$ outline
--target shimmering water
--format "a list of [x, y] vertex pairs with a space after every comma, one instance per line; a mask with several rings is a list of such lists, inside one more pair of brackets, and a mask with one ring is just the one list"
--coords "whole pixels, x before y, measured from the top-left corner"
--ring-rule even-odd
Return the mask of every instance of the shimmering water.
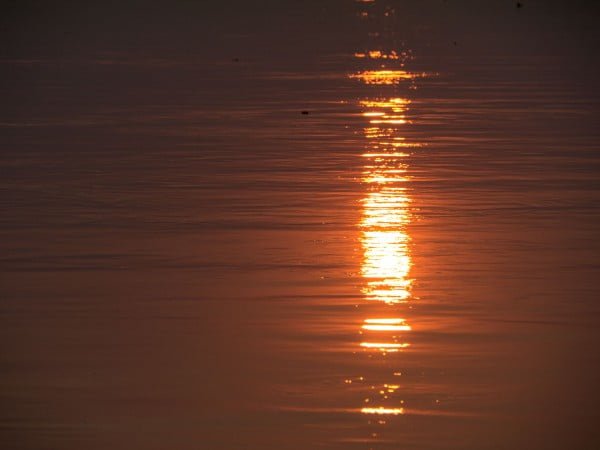
[[3, 23], [8, 45], [2, 55], [1, 161], [1, 379], [0, 442], [10, 449], [505, 449], [596, 448], [599, 321], [599, 91], [594, 56], [598, 41], [590, 8], [543, 3], [419, 3], [375, 1], [267, 3], [125, 7], [16, 8]]

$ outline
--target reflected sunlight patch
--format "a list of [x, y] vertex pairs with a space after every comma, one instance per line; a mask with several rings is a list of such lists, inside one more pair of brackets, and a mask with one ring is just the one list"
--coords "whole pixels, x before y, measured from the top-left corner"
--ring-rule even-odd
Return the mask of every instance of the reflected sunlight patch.
[[377, 350], [383, 353], [392, 353], [400, 351], [402, 349], [407, 348], [411, 345], [408, 343], [399, 343], [377, 342], [361, 342], [360, 346], [366, 349], [372, 349]]
[[[359, 225], [362, 230], [361, 239], [363, 254], [361, 273], [366, 282], [362, 290], [366, 299], [391, 304], [406, 302], [409, 298], [412, 281], [409, 277], [411, 262], [409, 247], [410, 238], [406, 229], [411, 220], [410, 209], [410, 198], [405, 184], [409, 181], [408, 166], [404, 160], [409, 154], [397, 151], [397, 147], [407, 146], [402, 136], [398, 136], [399, 126], [405, 123], [404, 115], [410, 100], [400, 97], [361, 100], [360, 105], [367, 109], [361, 114], [369, 119], [370, 125], [363, 130], [369, 145], [361, 157], [367, 158], [368, 162], [364, 167], [361, 181], [370, 186], [370, 190], [362, 200], [363, 208], [362, 218]], [[367, 324], [363, 329], [384, 331], [405, 330], [400, 324]], [[384, 76], [391, 71], [383, 71]]]
[[[375, 59], [383, 59], [396, 60], [401, 59], [397, 52], [393, 50], [386, 52], [379, 50], [370, 50], [366, 52], [358, 52], [354, 53], [354, 57], [362, 59], [364, 58]], [[402, 55], [405, 56], [407, 55]]]
[[397, 415], [404, 414], [404, 408], [394, 408], [376, 407], [372, 407], [368, 408], [366, 407], [361, 409], [361, 413], [366, 414], [389, 415]]
[[422, 74], [417, 74], [401, 70], [375, 70], [371, 71], [365, 71], [349, 75], [349, 78], [360, 80], [366, 84], [387, 85], [396, 84], [403, 80], [412, 80], [424, 75]]
[[387, 99], [382, 99], [362, 100], [359, 102], [361, 106], [372, 108], [391, 108], [395, 112], [394, 108], [406, 107], [410, 102], [410, 100], [403, 98], [389, 98]]

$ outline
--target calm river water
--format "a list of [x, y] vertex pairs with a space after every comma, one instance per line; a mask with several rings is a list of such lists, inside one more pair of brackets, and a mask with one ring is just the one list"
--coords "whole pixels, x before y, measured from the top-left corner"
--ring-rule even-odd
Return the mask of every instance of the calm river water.
[[6, 449], [428, 449], [593, 449], [598, 443], [600, 191], [598, 34], [590, 8], [547, 3], [350, 1], [321, 2], [259, 2], [212, 4], [15, 6], [2, 24], [7, 44], [1, 57], [0, 176], [0, 296], [0, 441]]

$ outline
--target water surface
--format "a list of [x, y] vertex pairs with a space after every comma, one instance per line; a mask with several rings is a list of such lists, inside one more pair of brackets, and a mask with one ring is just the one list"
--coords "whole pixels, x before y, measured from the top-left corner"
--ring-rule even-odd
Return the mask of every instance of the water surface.
[[264, 2], [235, 5], [64, 8], [45, 12], [41, 6], [13, 8], [3, 30], [10, 44], [2, 54], [1, 162], [1, 384], [0, 438], [7, 449], [118, 449], [505, 449], [596, 448], [599, 294], [598, 71], [592, 60], [598, 41], [589, 7], [529, 2], [521, 8], [503, 1], [486, 6], [457, 2], [406, 3], [378, 1], [281, 4]]

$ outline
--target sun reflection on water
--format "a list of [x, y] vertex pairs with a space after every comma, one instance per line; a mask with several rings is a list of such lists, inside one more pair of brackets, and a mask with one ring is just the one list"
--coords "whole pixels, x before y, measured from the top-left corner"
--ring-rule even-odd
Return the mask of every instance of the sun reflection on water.
[[379, 407], [371, 408], [365, 407], [361, 409], [361, 413], [367, 414], [390, 415], [395, 415], [404, 414], [404, 408], [389, 408]]
[[370, 50], [366, 52], [357, 52], [353, 54], [357, 58], [383, 59], [397, 60], [401, 57], [396, 51], [392, 50], [389, 52], [378, 50]]
[[[408, 142], [403, 133], [403, 128], [411, 123], [406, 117], [411, 100], [402, 96], [395, 95], [360, 99], [361, 116], [368, 122], [364, 125], [365, 149], [361, 155], [364, 159], [361, 180], [366, 189], [362, 202], [362, 214], [359, 224], [362, 252], [361, 275], [363, 279], [362, 293], [366, 302], [376, 308], [376, 316], [365, 318], [360, 329], [361, 341], [359, 345], [363, 351], [378, 354], [387, 359], [409, 349], [411, 345], [408, 338], [413, 328], [406, 319], [396, 316], [401, 310], [406, 312], [411, 299], [413, 280], [410, 275], [412, 265], [411, 242], [408, 227], [412, 219], [409, 160], [411, 148], [420, 147], [417, 143]], [[406, 413], [399, 385], [380, 379], [374, 381], [364, 402], [369, 405], [360, 408], [360, 414], [398, 416]], [[349, 76], [367, 85], [381, 86], [387, 89], [405, 80], [413, 80], [418, 76], [404, 70], [383, 69], [360, 72]], [[395, 377], [401, 375], [396, 369], [390, 370], [389, 377]], [[376, 424], [386, 424], [380, 420]]]
[[395, 70], [383, 69], [381, 70], [372, 70], [364, 71], [349, 75], [349, 77], [358, 79], [366, 84], [383, 85], [392, 85], [397, 83], [402, 80], [413, 80], [419, 75], [402, 70]]
[[[406, 184], [410, 179], [408, 175], [407, 153], [397, 151], [397, 144], [402, 144], [406, 147], [411, 146], [395, 135], [400, 131], [395, 127], [379, 127], [380, 119], [369, 119], [369, 126], [363, 130], [368, 142], [366, 151], [362, 155], [366, 160], [361, 180], [367, 185], [368, 191], [362, 201], [363, 207], [363, 215], [360, 223], [363, 252], [362, 275], [366, 282], [363, 292], [367, 300], [378, 301], [388, 304], [395, 304], [404, 302], [409, 298], [412, 281], [409, 276], [411, 261], [409, 245], [410, 238], [405, 228], [410, 221], [410, 198]], [[367, 117], [384, 117], [392, 115], [387, 111], [392, 110], [396, 117], [403, 117], [410, 102], [402, 97], [376, 100], [364, 100], [359, 103], [368, 110], [362, 112]], [[372, 115], [373, 112], [380, 112], [381, 116]], [[393, 122], [399, 125], [406, 122], [404, 121]]]
[[[407, 142], [402, 133], [402, 127], [408, 123], [406, 116], [410, 102], [407, 98], [395, 97], [360, 99], [361, 115], [369, 122], [363, 129], [366, 145], [362, 156], [364, 160], [361, 182], [367, 187], [362, 202], [362, 216], [359, 223], [362, 252], [361, 274], [364, 281], [362, 291], [365, 300], [371, 305], [383, 305], [385, 309], [377, 308], [379, 316], [364, 319], [360, 333], [363, 340], [358, 344], [363, 351], [376, 352], [383, 357], [395, 355], [407, 350], [412, 345], [406, 340], [413, 327], [403, 318], [396, 317], [399, 308], [404, 307], [410, 302], [413, 280], [410, 276], [412, 261], [410, 250], [410, 237], [407, 228], [411, 221], [411, 199], [409, 187], [410, 177], [408, 160], [410, 156], [409, 149], [420, 145]], [[405, 414], [404, 399], [398, 398], [400, 385], [382, 382], [371, 386], [370, 395], [363, 401], [369, 405], [361, 408], [360, 413], [369, 416], [397, 416]], [[367, 84], [372, 84], [376, 78], [360, 79]], [[400, 372], [392, 371], [389, 375], [395, 377]], [[385, 421], [379, 420], [376, 424], [385, 425]], [[388, 85], [389, 78], [380, 82]]]
[[[361, 203], [361, 217], [358, 224], [362, 258], [360, 272], [362, 279], [361, 289], [364, 301], [360, 306], [364, 314], [359, 330], [360, 340], [357, 344], [369, 361], [378, 360], [377, 365], [368, 368], [356, 381], [364, 382], [364, 404], [357, 411], [367, 416], [400, 416], [406, 413], [405, 392], [397, 382], [402, 375], [401, 363], [403, 352], [411, 351], [412, 347], [410, 336], [413, 330], [410, 314], [413, 287], [410, 224], [412, 220], [412, 207], [410, 159], [412, 151], [422, 145], [408, 140], [404, 129], [412, 124], [408, 112], [412, 101], [403, 93], [416, 90], [415, 80], [428, 75], [407, 70], [406, 64], [412, 57], [412, 52], [397, 40], [394, 6], [387, 2], [357, 0], [361, 5], [361, 11], [357, 15], [368, 30], [369, 42], [352, 56], [364, 65], [346, 76], [363, 85], [367, 95], [357, 101], [364, 124], [362, 132], [364, 139], [362, 182], [365, 191]], [[376, 420], [368, 419], [368, 423], [377, 426], [386, 424], [386, 420], [380, 418]], [[378, 438], [380, 433], [372, 433], [371, 438]]]

